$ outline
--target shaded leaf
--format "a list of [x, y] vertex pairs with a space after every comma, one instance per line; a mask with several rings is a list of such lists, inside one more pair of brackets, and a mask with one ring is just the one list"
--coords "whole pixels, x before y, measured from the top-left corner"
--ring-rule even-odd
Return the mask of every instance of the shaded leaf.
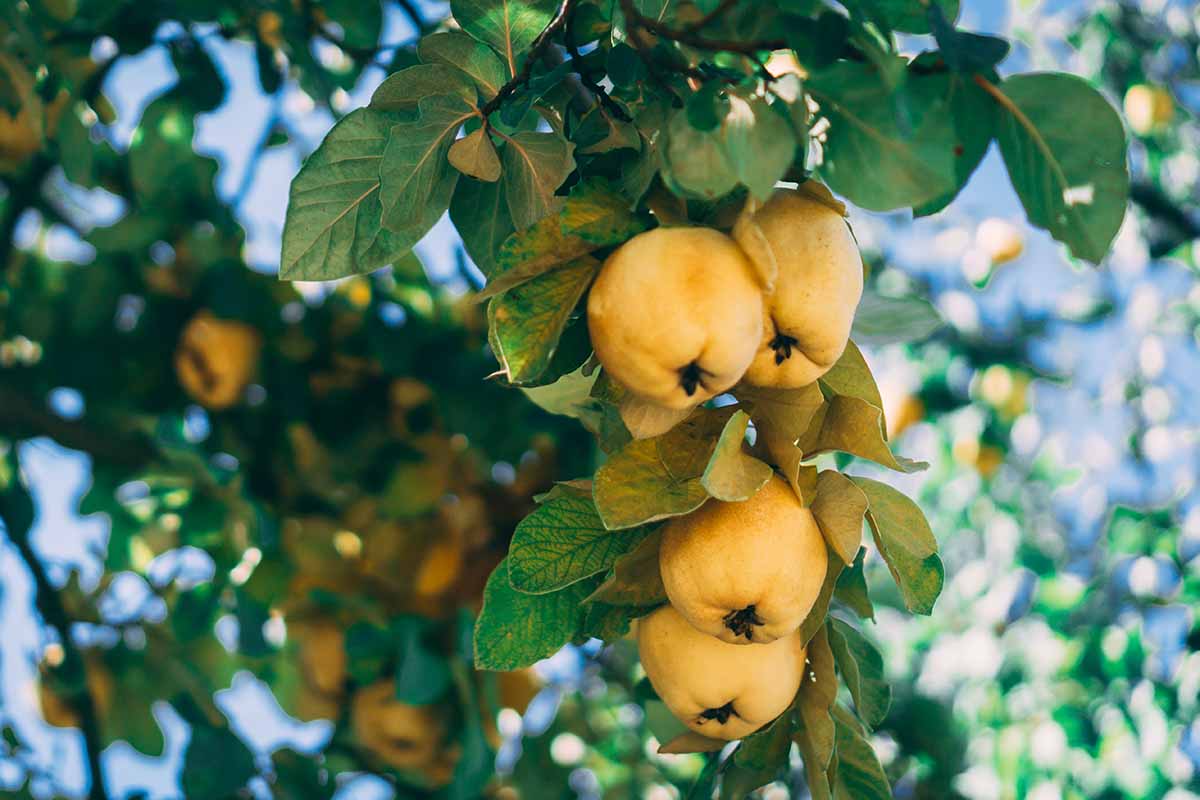
[[613, 642], [625, 636], [629, 633], [634, 620], [650, 613], [655, 607], [620, 605], [614, 605], [601, 602], [588, 602], [585, 607], [586, 611], [578, 639], [596, 638], [606, 642]]
[[826, 575], [813, 607], [801, 625], [800, 630], [801, 640], [807, 644], [820, 630], [824, 626], [836, 584], [845, 565], [837, 554], [831, 549], [827, 549], [828, 561]]
[[835, 800], [892, 800], [891, 787], [874, 751], [859, 724], [848, 711], [838, 705], [833, 710], [836, 732], [837, 767], [833, 782]]
[[[859, 398], [882, 412], [883, 404], [879, 389], [862, 353], [853, 341], [848, 341], [843, 354], [828, 372], [820, 378], [821, 383], [836, 394]], [[881, 424], [886, 432], [886, 420], [881, 415]]]
[[574, 145], [558, 133], [550, 132], [523, 131], [505, 137], [506, 141], [502, 157], [505, 174], [505, 193], [511, 216], [517, 229], [525, 229], [558, 209], [563, 201], [555, 193], [575, 167], [573, 155]]
[[394, 73], [386, 78], [373, 92], [369, 105], [376, 110], [391, 112], [417, 112], [422, 99], [439, 95], [454, 96], [473, 108], [477, 101], [475, 89], [464, 77], [463, 73], [445, 64], [417, 64]]
[[364, 107], [350, 113], [333, 128], [318, 149], [307, 159], [291, 185], [288, 208], [282, 239], [280, 278], [294, 280], [329, 280], [374, 270], [400, 255], [415, 243], [416, 238], [381, 229], [380, 179], [379, 172], [394, 117]]
[[798, 443], [807, 460], [825, 452], [840, 451], [873, 461], [891, 469], [903, 472], [914, 472], [928, 468], [928, 464], [896, 456], [888, 447], [882, 426], [882, 411], [857, 397], [834, 395], [828, 399]]
[[481, 300], [497, 295], [550, 270], [586, 254], [594, 247], [579, 237], [564, 235], [558, 217], [546, 217], [528, 228], [513, 233], [505, 239], [500, 247], [493, 270], [488, 273], [489, 279], [488, 285], [475, 296]]
[[694, 731], [688, 730], [658, 747], [658, 754], [679, 754], [717, 752], [729, 743], [725, 740], [710, 738]]
[[434, 95], [420, 99], [417, 119], [396, 123], [391, 129], [380, 173], [384, 225], [390, 230], [401, 232], [418, 239], [426, 233], [448, 208], [459, 174], [448, 162], [447, 154], [462, 124], [478, 112], [460, 97], [445, 95]]
[[867, 209], [881, 211], [921, 205], [954, 191], [957, 186], [957, 162], [958, 132], [946, 107], [949, 83], [945, 74], [912, 74], [904, 84], [905, 109], [919, 111], [919, 119], [906, 119], [898, 113], [896, 97], [882, 74], [871, 63], [841, 62], [812, 75], [806, 87], [820, 102], [821, 111], [830, 121], [820, 173], [831, 189]]
[[865, 547], [860, 549], [852, 564], [843, 571], [838, 580], [835, 589], [834, 598], [852, 610], [862, 619], [874, 621], [874, 612], [865, 578], [864, 559], [866, 551]]
[[610, 457], [595, 474], [594, 492], [597, 508], [607, 528], [619, 529], [686, 513], [699, 507], [709, 496], [701, 481], [714, 450], [719, 434], [734, 411], [730, 406], [722, 409], [699, 409], [689, 418], [661, 436], [631, 442]]
[[555, 0], [453, 0], [450, 4], [452, 15], [466, 33], [488, 44], [499, 53], [510, 75], [516, 75], [534, 40], [550, 22], [557, 7]]
[[827, 627], [823, 625], [816, 632], [808, 645], [806, 656], [809, 663], [796, 700], [796, 706], [802, 727], [795, 737], [805, 761], [805, 766], [810, 785], [824, 783], [826, 774], [833, 757], [835, 738], [834, 723], [830, 713], [836, 701], [838, 690], [833, 654], [830, 648]]
[[886, 717], [891, 701], [891, 688], [885, 680], [883, 658], [876, 648], [856, 629], [835, 617], [831, 617], [828, 627], [828, 640], [839, 671], [851, 695], [860, 718], [871, 729], [877, 728]]
[[755, 96], [748, 98], [733, 95], [730, 99], [729, 112], [724, 121], [724, 139], [728, 162], [741, 184], [747, 187], [752, 195], [763, 201], [770, 196], [777, 181], [781, 180], [792, 165], [796, 151], [796, 137], [790, 122], [762, 98]]
[[623, 606], [653, 606], [666, 602], [666, 594], [659, 569], [659, 550], [661, 543], [661, 532], [655, 531], [641, 541], [633, 550], [617, 559], [613, 567], [612, 574], [589, 596], [588, 600]]
[[504, 196], [502, 182], [488, 183], [464, 176], [458, 182], [454, 191], [449, 211], [451, 220], [463, 240], [464, 247], [474, 263], [485, 275], [492, 274], [497, 269], [496, 260], [502, 244], [512, 233], [514, 228]]
[[446, 31], [423, 36], [418, 43], [418, 56], [426, 63], [445, 65], [460, 71], [471, 79], [485, 101], [492, 99], [507, 80], [504, 64], [490, 48], [468, 35], [459, 31]]

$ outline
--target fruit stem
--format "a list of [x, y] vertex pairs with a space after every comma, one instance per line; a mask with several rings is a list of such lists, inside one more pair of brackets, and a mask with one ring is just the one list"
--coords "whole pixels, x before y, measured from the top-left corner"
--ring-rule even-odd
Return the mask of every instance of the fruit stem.
[[705, 710], [699, 715], [701, 720], [716, 720], [719, 724], [723, 724], [732, 716], [737, 716], [731, 701], [718, 708], [710, 708]]
[[752, 604], [743, 609], [731, 612], [725, 616], [723, 620], [727, 628], [734, 632], [735, 636], [742, 636], [751, 641], [754, 627], [765, 623], [757, 615], [755, 605]]

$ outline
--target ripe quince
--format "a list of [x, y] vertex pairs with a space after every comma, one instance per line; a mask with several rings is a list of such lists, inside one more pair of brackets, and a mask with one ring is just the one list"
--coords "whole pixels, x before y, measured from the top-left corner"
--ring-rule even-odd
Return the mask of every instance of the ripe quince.
[[695, 227], [656, 228], [633, 237], [608, 257], [589, 295], [587, 314], [592, 344], [602, 365], [616, 381], [641, 398], [669, 409], [687, 409], [727, 390], [737, 382], [754, 357], [763, 325], [762, 289], [746, 256], [730, 237], [714, 229]]
[[773, 290], [768, 294], [759, 348], [743, 379], [748, 383], [760, 387], [796, 388], [810, 384], [828, 371], [844, 351], [863, 288], [863, 263], [847, 221], [837, 210], [807, 192], [780, 189], [743, 224], [735, 225], [734, 238], [755, 262], [761, 274], [775, 276]]
[[228, 408], [236, 403], [256, 372], [261, 346], [261, 338], [254, 328], [242, 322], [218, 318], [208, 311], [200, 311], [188, 322], [181, 336], [175, 355], [176, 374], [185, 391], [203, 406], [216, 410]]
[[699, 631], [731, 644], [768, 643], [795, 632], [809, 613], [825, 580], [828, 558], [824, 538], [811, 511], [803, 506], [787, 481], [775, 475], [752, 498], [738, 503], [710, 500], [693, 513], [673, 519], [664, 527], [660, 552], [660, 571], [669, 601], [687, 621]]
[[805, 669], [805, 648], [796, 632], [767, 644], [732, 645], [698, 631], [668, 604], [639, 621], [637, 634], [640, 658], [649, 680], [659, 696], [675, 716], [692, 730], [708, 737], [727, 740], [740, 739], [769, 723], [789, 707], [800, 685]]

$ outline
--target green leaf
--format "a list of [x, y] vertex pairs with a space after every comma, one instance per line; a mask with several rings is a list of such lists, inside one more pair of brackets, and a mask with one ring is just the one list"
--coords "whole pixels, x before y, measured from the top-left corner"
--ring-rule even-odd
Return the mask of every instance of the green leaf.
[[321, 8], [331, 20], [341, 26], [343, 39], [350, 48], [370, 48], [377, 44], [383, 22], [382, 4], [369, 2], [365, 3], [360, 0], [323, 0]]
[[610, 568], [616, 560], [637, 545], [647, 535], [644, 528], [632, 528], [614, 532], [604, 528], [590, 495], [565, 492], [541, 504], [516, 527], [507, 558], [510, 580], [514, 588], [527, 593], [540, 594], [555, 591]]
[[865, 577], [864, 560], [866, 549], [864, 547], [859, 549], [858, 553], [851, 565], [845, 569], [839, 577], [835, 589], [834, 598], [855, 612], [861, 619], [873, 621], [875, 617]]
[[679, 193], [712, 199], [726, 195], [737, 185], [738, 177], [722, 142], [720, 128], [704, 132], [690, 125], [686, 111], [681, 109], [672, 116], [666, 131], [666, 145], [663, 155], [663, 179]]
[[393, 116], [364, 107], [350, 113], [333, 128], [320, 146], [306, 161], [291, 185], [288, 208], [282, 239], [280, 278], [292, 280], [328, 280], [371, 271], [398, 257], [415, 243], [416, 239], [381, 229], [380, 181], [379, 172]]
[[688, 730], [659, 746], [657, 752], [663, 754], [707, 753], [720, 751], [728, 744], [727, 740], [711, 738], [690, 730]]
[[729, 112], [724, 121], [724, 137], [727, 159], [740, 183], [748, 188], [755, 197], [764, 200], [770, 196], [777, 181], [781, 180], [792, 165], [796, 152], [796, 137], [791, 123], [764, 99], [756, 96], [748, 98], [733, 95], [730, 99]]
[[653, 607], [666, 601], [666, 595], [659, 568], [659, 550], [661, 543], [661, 532], [656, 530], [644, 538], [634, 549], [618, 558], [614, 564], [612, 572], [587, 600], [622, 606]]
[[901, 492], [885, 483], [855, 475], [852, 480], [864, 493], [869, 503], [869, 514], [880, 528], [890, 545], [902, 548], [915, 558], [922, 558], [937, 552], [937, 541], [924, 514], [916, 503]]
[[[946, 75], [909, 74], [901, 94], [896, 95], [873, 65], [854, 62], [840, 62], [811, 76], [806, 88], [819, 101], [821, 112], [830, 122], [820, 173], [832, 190], [864, 208], [879, 211], [918, 206], [953, 192], [957, 187], [957, 163], [958, 133], [947, 107], [950, 83]], [[920, 118], [908, 120], [899, 113], [898, 98], [903, 98], [902, 109], [919, 111]]]
[[941, 328], [945, 323], [935, 307], [923, 298], [914, 296], [900, 297], [887, 297], [868, 289], [864, 293], [858, 307], [852, 327], [851, 334], [855, 341], [876, 346], [887, 344], [917, 342], [923, 340]]
[[831, 549], [827, 548], [828, 564], [825, 578], [812, 609], [801, 625], [800, 630], [801, 640], [807, 644], [823, 628], [837, 582], [845, 566], [836, 552]]
[[522, 387], [522, 391], [538, 406], [549, 413], [585, 420], [592, 420], [600, 413], [596, 407], [598, 403], [590, 396], [600, 371], [594, 371], [589, 375], [584, 375], [584, 367], [580, 368], [561, 377], [553, 383], [534, 387]]
[[423, 36], [418, 43], [418, 55], [425, 63], [446, 65], [462, 72], [472, 80], [485, 101], [492, 99], [507, 80], [505, 67], [495, 53], [490, 48], [468, 35], [459, 31], [446, 31]]
[[181, 777], [181, 786], [185, 797], [225, 797], [236, 796], [257, 772], [254, 753], [227, 727], [216, 727], [205, 724], [194, 725], [184, 753]]
[[[929, 615], [944, 583], [944, 568], [936, 552], [923, 556], [916, 555], [927, 548], [921, 543], [924, 537], [919, 530], [921, 524], [903, 509], [903, 503], [892, 504], [885, 499], [878, 504], [882, 517], [877, 517], [874, 508], [868, 510], [867, 519], [880, 553], [892, 574], [907, 608], [914, 613]], [[864, 490], [874, 507], [875, 502], [871, 491], [865, 483], [868, 479], [854, 477], [855, 482]]]
[[816, 797], [821, 796], [817, 789], [824, 788], [824, 796], [828, 797], [827, 772], [833, 757], [835, 742], [835, 728], [831, 713], [838, 694], [838, 686], [834, 668], [834, 658], [830, 647], [826, 625], [821, 625], [809, 643], [806, 654], [809, 665], [796, 699], [796, 706], [802, 726], [794, 738], [803, 756], [811, 793]]
[[687, 513], [699, 507], [709, 496], [702, 481], [719, 436], [734, 410], [729, 406], [722, 409], [698, 409], [694, 415], [661, 436], [632, 441], [608, 459], [595, 474], [594, 493], [597, 509], [606, 527], [615, 530]]
[[621, 244], [647, 228], [647, 222], [632, 211], [630, 202], [605, 179], [592, 179], [575, 186], [566, 200], [560, 219], [561, 231], [565, 237], [576, 237], [596, 247]]
[[958, 30], [947, 18], [940, 7], [935, 4], [929, 6], [927, 16], [929, 27], [939, 46], [939, 53], [942, 59], [951, 70], [962, 73], [988, 72], [1007, 56], [1011, 47], [1006, 40], [997, 37], [972, 33]]
[[369, 106], [377, 110], [391, 112], [418, 112], [422, 98], [442, 95], [453, 96], [460, 99], [467, 105], [474, 106], [478, 100], [475, 89], [464, 77], [463, 73], [444, 64], [418, 64], [406, 68], [387, 77], [374, 91]]
[[741, 800], [760, 787], [772, 781], [787, 766], [793, 726], [793, 720], [790, 709], [766, 727], [746, 737], [738, 747], [724, 770], [720, 796], [721, 800]]
[[801, 437], [799, 444], [806, 460], [825, 452], [840, 451], [873, 461], [891, 469], [908, 473], [927, 469], [929, 464], [895, 456], [887, 445], [882, 424], [882, 410], [873, 406], [860, 398], [836, 394], [829, 398], [815, 417], [808, 431]]
[[833, 795], [836, 800], [891, 800], [892, 792], [887, 777], [861, 727], [849, 712], [837, 704], [833, 710], [836, 729], [836, 745], [837, 761]]
[[489, 341], [503, 372], [510, 383], [519, 384], [535, 381], [549, 366], [569, 317], [598, 270], [599, 262], [589, 256], [585, 256], [513, 288], [491, 301], [488, 309]]
[[504, 61], [509, 75], [516, 75], [534, 40], [551, 21], [557, 6], [556, 0], [452, 0], [450, 4], [452, 15], [466, 33], [494, 48]]
[[414, 242], [426, 233], [448, 208], [459, 174], [448, 162], [447, 154], [462, 124], [476, 114], [474, 107], [458, 96], [434, 95], [420, 99], [416, 120], [398, 122], [391, 129], [379, 172], [381, 184], [380, 189], [384, 226], [390, 230], [406, 234]]
[[1004, 81], [993, 93], [1002, 110], [997, 138], [1011, 180], [1031, 222], [1067, 245], [1075, 256], [1096, 263], [1104, 257], [1123, 220], [1129, 192], [1125, 131], [1119, 116], [1105, 98], [1080, 77], [1058, 73], [1017, 75]]
[[860, 718], [871, 729], [877, 728], [886, 717], [891, 701], [891, 690], [885, 678], [883, 658], [874, 645], [856, 629], [835, 617], [831, 617], [828, 627], [828, 641], [839, 670], [851, 695]]
[[486, 130], [482, 127], [455, 141], [448, 150], [448, 158], [451, 164], [462, 173], [483, 181], [493, 182], [499, 180], [501, 173], [501, 166], [498, 154]]
[[558, 209], [563, 200], [555, 194], [575, 166], [573, 152], [575, 145], [556, 132], [521, 131], [509, 136], [501, 134], [506, 141], [502, 157], [505, 175], [505, 192], [510, 214], [518, 231], [527, 228]]
[[[927, 13], [930, 3], [917, 0], [871, 0], [869, 5], [872, 12], [884, 25], [893, 30], [917, 34], [931, 33]], [[936, 4], [945, 19], [952, 21], [957, 18], [959, 9], [959, 0], [936, 0]]]
[[602, 602], [587, 602], [585, 617], [580, 629], [580, 639], [596, 638], [606, 642], [613, 642], [627, 635], [631, 629], [631, 625], [634, 620], [650, 613], [656, 606], [645, 607], [622, 605], [613, 605]]
[[580, 603], [594, 587], [594, 583], [580, 582], [551, 594], [532, 595], [519, 592], [510, 585], [508, 564], [505, 558], [494, 570], [484, 590], [483, 605], [476, 623], [473, 643], [476, 668], [484, 670], [510, 670], [521, 669], [553, 654], [572, 639], [583, 620], [583, 610]]
[[[956, 184], [955, 190], [913, 208], [915, 216], [926, 216], [942, 210], [956, 197], [987, 153], [997, 127], [997, 110], [991, 99], [968, 75], [952, 72], [945, 75], [947, 105], [961, 150], [956, 150], [955, 170]], [[915, 59], [910, 69], [914, 69], [928, 61], [937, 61], [938, 55], [927, 52]]]
[[398, 631], [400, 658], [395, 677], [395, 696], [400, 702], [415, 705], [426, 705], [437, 701], [451, 685], [452, 676], [445, 658], [428, 647], [423, 638], [424, 625], [415, 618], [402, 618]]
[[746, 453], [745, 436], [751, 418], [743, 411], [738, 409], [729, 419], [721, 433], [714, 451], [701, 479], [702, 484], [709, 495], [719, 500], [730, 502], [748, 500], [774, 475], [771, 466]]
[[465, 249], [478, 268], [486, 275], [491, 274], [497, 269], [496, 260], [502, 244], [513, 232], [514, 226], [504, 196], [502, 182], [489, 183], [465, 177], [460, 179], [454, 191], [449, 211], [451, 219], [463, 241]]
[[860, 548], [863, 524], [868, 502], [866, 495], [851, 479], [834, 470], [822, 470], [817, 477], [816, 496], [811, 506], [811, 510], [829, 547], [833, 549], [845, 563], [851, 563]]

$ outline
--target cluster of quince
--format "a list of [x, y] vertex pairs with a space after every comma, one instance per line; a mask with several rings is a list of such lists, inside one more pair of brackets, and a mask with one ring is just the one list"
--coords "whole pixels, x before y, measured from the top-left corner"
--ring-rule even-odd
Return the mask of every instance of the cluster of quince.
[[[730, 235], [704, 227], [660, 227], [633, 237], [607, 259], [591, 291], [587, 309], [592, 345], [606, 372], [633, 396], [621, 409], [634, 435], [651, 435], [675, 424], [699, 404], [743, 384], [782, 390], [804, 387], [824, 375], [843, 354], [863, 287], [863, 265], [854, 237], [836, 202], [824, 187], [810, 182], [796, 190], [780, 189], [760, 208], [742, 214]], [[827, 571], [827, 549], [815, 518], [785, 479], [775, 474], [752, 498], [742, 502], [708, 501], [695, 512], [672, 519], [663, 528], [658, 567], [670, 603], [637, 622], [640, 658], [649, 680], [670, 710], [692, 730], [714, 739], [740, 739], [775, 719], [792, 703], [806, 671], [806, 648], [799, 629], [814, 605]]]

